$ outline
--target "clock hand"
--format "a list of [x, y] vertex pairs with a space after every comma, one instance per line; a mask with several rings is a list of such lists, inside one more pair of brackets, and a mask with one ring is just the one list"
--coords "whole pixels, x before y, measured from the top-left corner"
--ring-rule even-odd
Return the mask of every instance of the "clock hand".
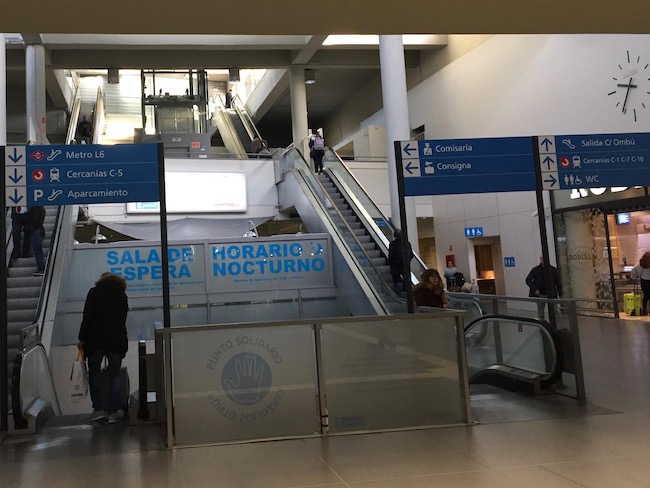
[[630, 77], [629, 83], [626, 85], [627, 87], [626, 93], [622, 110], [623, 114], [626, 114], [627, 108], [627, 104], [629, 96], [630, 90], [632, 87], [632, 83], [633, 79], [631, 78]]

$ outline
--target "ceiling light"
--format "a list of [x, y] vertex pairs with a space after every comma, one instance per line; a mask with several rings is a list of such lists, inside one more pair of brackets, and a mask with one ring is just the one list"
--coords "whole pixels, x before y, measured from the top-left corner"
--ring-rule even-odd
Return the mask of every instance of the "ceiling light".
[[305, 69], [305, 84], [306, 84], [310, 85], [315, 83], [316, 82], [315, 75], [315, 70], [311, 69]]

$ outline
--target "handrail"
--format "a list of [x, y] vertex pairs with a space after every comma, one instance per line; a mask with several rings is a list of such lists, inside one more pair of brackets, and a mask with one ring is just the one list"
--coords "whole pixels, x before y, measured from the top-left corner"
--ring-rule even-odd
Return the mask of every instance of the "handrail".
[[60, 240], [61, 230], [63, 226], [63, 220], [62, 215], [64, 212], [64, 208], [58, 207], [56, 218], [52, 233], [50, 244], [50, 250], [46, 262], [46, 266], [44, 274], [44, 279], [41, 286], [40, 296], [34, 322], [38, 327], [38, 341], [42, 340], [44, 316], [47, 309], [50, 292], [52, 285], [52, 271], [54, 268], [54, 264], [57, 258], [57, 254], [56, 250]]
[[104, 126], [105, 108], [105, 99], [103, 91], [100, 85], [97, 90], [97, 94], [94, 114], [93, 123], [93, 129], [92, 144], [98, 144], [102, 130], [99, 128]]
[[71, 144], [75, 138], [78, 121], [81, 110], [82, 103], [80, 86], [77, 86], [73, 100], [72, 108], [70, 114], [70, 120], [65, 140], [65, 144]]
[[[262, 138], [260, 134], [252, 120], [252, 119], [245, 108], [244, 104], [238, 94], [234, 96], [231, 106], [238, 114], [243, 123], [246, 130], [251, 140], [258, 138], [262, 141]], [[236, 99], [239, 103], [234, 103]]]
[[[322, 184], [313, 174], [310, 170], [301, 152], [296, 149], [291, 149], [289, 153], [294, 151], [301, 157], [294, 160], [302, 164], [303, 168], [294, 168], [304, 174], [307, 183], [315, 192], [321, 204], [325, 206], [326, 212], [330, 217], [333, 212], [342, 225], [344, 231], [363, 256], [368, 266], [372, 271], [374, 276], [376, 276], [387, 293], [381, 293], [381, 290], [376, 290], [382, 296], [385, 303], [387, 298], [402, 305], [404, 301], [401, 297], [397, 296], [394, 292], [391, 285], [386, 283], [381, 274], [372, 262], [365, 249], [343, 215], [333, 202]], [[375, 288], [376, 284], [372, 284], [372, 281], [364, 270], [364, 275], [368, 281]], [[340, 229], [341, 225], [334, 224], [335, 227]], [[358, 258], [355, 260], [362, 264]], [[386, 302], [385, 306], [390, 306]], [[362, 268], [366, 267], [362, 265]]]
[[219, 94], [218, 99], [220, 103], [217, 103], [216, 109], [213, 113], [216, 117], [217, 128], [224, 142], [225, 147], [233, 154], [239, 155], [240, 159], [247, 158], [246, 151], [229, 117], [228, 117], [222, 97]]
[[[561, 377], [564, 363], [560, 338], [556, 330], [551, 324], [544, 320], [535, 318], [505, 315], [499, 314], [492, 314], [490, 315], [485, 315], [469, 323], [464, 329], [466, 335], [470, 332], [472, 328], [479, 326], [483, 326], [485, 322], [496, 321], [514, 322], [519, 324], [524, 323], [538, 327], [549, 340], [549, 343], [552, 347], [552, 356], [553, 362], [548, 374], [541, 375], [542, 382], [542, 386], [547, 387], [557, 382]], [[469, 349], [468, 351], [468, 361], [469, 359]]]

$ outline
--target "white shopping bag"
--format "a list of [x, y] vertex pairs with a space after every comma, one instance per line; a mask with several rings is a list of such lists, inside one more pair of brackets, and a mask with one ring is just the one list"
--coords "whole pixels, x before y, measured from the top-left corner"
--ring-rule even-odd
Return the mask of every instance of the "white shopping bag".
[[83, 352], [80, 350], [78, 354], [77, 359], [73, 362], [70, 379], [70, 399], [72, 403], [77, 403], [86, 398], [88, 390], [88, 375], [84, 358]]

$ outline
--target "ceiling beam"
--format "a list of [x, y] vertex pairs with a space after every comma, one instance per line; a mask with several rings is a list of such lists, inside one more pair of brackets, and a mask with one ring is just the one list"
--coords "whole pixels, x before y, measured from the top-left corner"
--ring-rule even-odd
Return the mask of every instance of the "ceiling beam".
[[[271, 69], [276, 68], [287, 68], [293, 65], [291, 51], [261, 51], [257, 50], [241, 51], [173, 50], [101, 50], [100, 52], [82, 49], [48, 49], [52, 69], [102, 69], [112, 67], [118, 67], [122, 69], [184, 69], [188, 68], [223, 69], [231, 67]], [[380, 66], [378, 50], [356, 49], [336, 50], [328, 49], [315, 52], [304, 67], [328, 68], [332, 69], [341, 68], [376, 69]], [[416, 67], [419, 63], [419, 53], [415, 51], [405, 51], [406, 67]]]
[[398, 3], [393, 0], [329, 0], [325, 2], [309, 2], [294, 0], [248, 0], [245, 6], [246, 12], [239, 15], [224, 15], [223, 3], [203, 0], [185, 0], [181, 8], [176, 0], [159, 0], [155, 3], [129, 0], [113, 0], [96, 14], [89, 12], [88, 0], [40, 0], [20, 1], [3, 1], [0, 32], [13, 32], [149, 34], [211, 34], [302, 35], [434, 33], [442, 34], [533, 33], [650, 33], [650, 2], [642, 0], [619, 0], [613, 4], [611, 0], [490, 0], [403, 0]]
[[326, 40], [328, 36], [321, 35], [323, 36], [311, 36], [309, 40], [303, 49], [294, 53], [293, 56], [292, 63], [298, 65], [304, 64], [308, 63], [314, 54], [321, 48], [324, 41]]

